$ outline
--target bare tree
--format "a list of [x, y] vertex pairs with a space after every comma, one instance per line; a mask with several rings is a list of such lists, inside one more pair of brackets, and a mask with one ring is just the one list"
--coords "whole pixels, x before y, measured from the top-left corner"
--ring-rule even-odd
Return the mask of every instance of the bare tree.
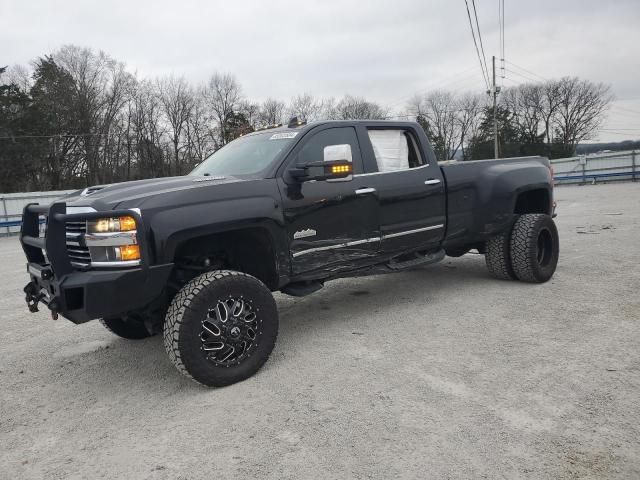
[[211, 109], [213, 118], [217, 125], [217, 136], [216, 140], [218, 148], [223, 146], [227, 141], [230, 135], [228, 123], [234, 116], [235, 112], [239, 109], [239, 105], [242, 98], [241, 88], [235, 77], [230, 74], [225, 74], [215, 73], [211, 77], [204, 89], [204, 97], [207, 103], [207, 106]]
[[117, 180], [114, 174], [114, 167], [119, 160], [118, 155], [118, 149], [111, 145], [117, 139], [113, 130], [116, 125], [116, 121], [122, 109], [135, 88], [136, 82], [134, 77], [126, 71], [123, 63], [115, 62], [109, 65], [108, 74], [109, 80], [103, 95], [102, 110], [98, 122], [98, 140], [102, 140], [102, 146], [99, 151], [97, 168], [100, 182], [112, 182]]
[[560, 105], [561, 101], [560, 82], [555, 80], [551, 80], [543, 84], [543, 100], [541, 104], [541, 111], [540, 111], [544, 124], [545, 139], [547, 144], [551, 144], [553, 141], [553, 120]]
[[[519, 136], [524, 143], [542, 143], [547, 136], [545, 117], [545, 89], [543, 84], [524, 84], [519, 86], [507, 89], [502, 92], [501, 99], [502, 103], [512, 115]], [[554, 104], [550, 104], [555, 111]]]
[[428, 94], [419, 101], [415, 98], [410, 101], [410, 107], [415, 109], [413, 113], [422, 120], [423, 125], [430, 136], [435, 148], [437, 156], [439, 160], [445, 160], [453, 158], [459, 147], [460, 131], [460, 125], [456, 117], [456, 100], [450, 92], [442, 91], [435, 91]]
[[387, 115], [387, 111], [377, 104], [369, 101], [361, 97], [355, 97], [350, 95], [346, 95], [338, 102], [335, 108], [335, 118], [343, 120], [356, 119], [384, 119]]
[[209, 123], [209, 115], [206, 102], [201, 92], [195, 95], [194, 100], [193, 109], [186, 126], [187, 148], [187, 156], [191, 163], [191, 166], [204, 160], [209, 154], [215, 150], [215, 140], [210, 136]]
[[286, 106], [284, 102], [271, 98], [267, 98], [262, 104], [260, 108], [260, 121], [262, 124], [269, 125], [277, 124], [282, 122], [285, 112]]
[[103, 182], [102, 173], [106, 170], [100, 168], [101, 148], [106, 142], [103, 137], [108, 136], [113, 122], [117, 114], [125, 103], [128, 94], [134, 81], [132, 75], [125, 71], [124, 64], [116, 61], [102, 51], [96, 53], [92, 50], [71, 45], [66, 45], [53, 54], [53, 59], [70, 74], [74, 81], [76, 90], [77, 117], [85, 130], [81, 140], [85, 156], [89, 183], [95, 184]]
[[472, 138], [476, 136], [481, 124], [482, 113], [485, 103], [482, 96], [471, 94], [456, 95], [445, 91], [434, 91], [423, 96], [417, 95], [411, 98], [407, 105], [408, 114], [414, 117], [425, 129], [433, 144], [438, 160], [447, 160], [455, 157], [458, 151], [462, 150], [463, 157], [466, 158], [465, 147]]
[[248, 125], [253, 129], [254, 129], [260, 124], [262, 115], [261, 108], [260, 104], [246, 99], [241, 101], [239, 105], [238, 110]]
[[464, 94], [457, 102], [456, 123], [457, 121], [459, 136], [457, 145], [453, 155], [457, 149], [461, 149], [463, 158], [468, 159], [465, 150], [465, 145], [478, 134], [481, 122], [483, 108], [485, 103], [482, 96], [473, 94]]
[[322, 112], [322, 102], [315, 97], [305, 92], [304, 94], [293, 97], [289, 106], [289, 113], [291, 117], [296, 116], [299, 120], [309, 122], [317, 120]]
[[162, 118], [162, 105], [156, 93], [155, 87], [150, 81], [140, 81], [132, 95], [133, 112], [132, 117], [132, 128], [139, 178], [164, 176], [168, 174], [168, 170], [165, 165], [162, 148], [162, 138], [164, 134]]
[[23, 65], [17, 64], [8, 67], [4, 73], [0, 75], [3, 84], [7, 85], [12, 84], [16, 85], [22, 92], [28, 92], [33, 85], [32, 72], [29, 68]]
[[554, 122], [560, 141], [564, 144], [573, 148], [581, 141], [590, 138], [600, 126], [604, 118], [604, 114], [613, 100], [613, 96], [610, 87], [600, 83], [595, 83], [585, 80], [581, 80], [576, 77], [564, 77], [559, 82], [560, 102], [555, 117]]
[[183, 173], [180, 157], [180, 150], [185, 146], [180, 144], [182, 137], [187, 125], [193, 109], [194, 101], [194, 95], [191, 87], [183, 77], [179, 77], [169, 76], [156, 81], [157, 88], [164, 115], [168, 121], [169, 127], [169, 136], [173, 147], [174, 171], [176, 175]]

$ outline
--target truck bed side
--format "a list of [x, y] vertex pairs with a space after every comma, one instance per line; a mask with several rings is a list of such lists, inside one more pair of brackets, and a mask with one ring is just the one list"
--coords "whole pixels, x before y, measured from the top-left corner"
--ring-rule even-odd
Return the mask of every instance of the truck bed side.
[[520, 157], [522, 158], [469, 161], [463, 162], [444, 162], [440, 165], [447, 187], [447, 228], [443, 245], [450, 246], [481, 242], [509, 227], [519, 213], [552, 213], [553, 193], [553, 183], [548, 159], [541, 157]]

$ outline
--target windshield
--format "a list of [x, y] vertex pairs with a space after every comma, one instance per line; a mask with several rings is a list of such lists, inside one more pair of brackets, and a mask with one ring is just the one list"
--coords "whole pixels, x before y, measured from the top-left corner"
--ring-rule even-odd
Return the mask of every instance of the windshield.
[[271, 131], [239, 138], [231, 142], [211, 155], [192, 171], [189, 175], [200, 176], [243, 176], [255, 174], [267, 168], [284, 148], [291, 144], [298, 132], [275, 132]]

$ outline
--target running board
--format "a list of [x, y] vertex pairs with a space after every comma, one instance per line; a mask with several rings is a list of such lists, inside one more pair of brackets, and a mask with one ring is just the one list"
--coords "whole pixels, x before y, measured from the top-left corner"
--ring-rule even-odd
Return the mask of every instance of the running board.
[[407, 259], [400, 261], [394, 258], [385, 265], [390, 269], [396, 271], [415, 267], [422, 266], [441, 261], [446, 256], [444, 249], [440, 249], [438, 250], [429, 252], [425, 254], [421, 254], [417, 252]]

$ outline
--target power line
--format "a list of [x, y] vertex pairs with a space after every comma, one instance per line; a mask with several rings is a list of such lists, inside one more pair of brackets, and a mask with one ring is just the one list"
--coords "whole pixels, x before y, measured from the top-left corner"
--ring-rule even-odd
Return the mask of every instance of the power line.
[[[516, 79], [509, 76], [505, 76], [504, 79], [512, 82], [515, 84], [512, 86], [519, 86], [529, 84], [531, 83], [531, 80], [527, 79]], [[507, 69], [507, 72], [512, 73], [508, 71]]]
[[501, 65], [501, 77], [504, 81], [505, 75], [505, 39], [504, 28], [505, 24], [504, 5], [504, 0], [498, 0], [499, 38], [499, 46]]
[[528, 74], [532, 75], [541, 79], [541, 80], [548, 81], [549, 79], [533, 72], [522, 67], [510, 61], [505, 61], [506, 63]]
[[520, 80], [517, 80], [507, 76], [505, 76], [504, 79], [512, 82], [516, 84], [516, 85], [520, 85], [524, 83]]
[[535, 83], [541, 83], [541, 81], [532, 77], [525, 75], [513, 70], [507, 69], [504, 70], [507, 72], [513, 74], [528, 80]]
[[482, 59], [484, 63], [485, 70], [487, 73], [487, 77], [489, 77], [489, 73], [487, 65], [486, 55], [485, 53], [480, 29], [475, 2], [475, 0], [472, 0], [472, 5], [474, 13], [475, 20], [477, 33], [478, 33], [478, 38], [480, 43], [482, 55]]
[[[475, 82], [477, 81], [475, 77], [468, 76], [447, 84], [446, 93], [453, 95], [457, 94], [463, 91], [473, 93], [474, 88], [470, 88], [470, 82]], [[391, 114], [383, 119], [394, 118], [404, 118], [415, 117], [415, 115], [405, 115], [401, 109], [397, 114]], [[422, 96], [429, 92], [437, 89], [435, 83], [434, 86], [423, 91], [416, 93], [410, 96]], [[392, 107], [402, 102], [395, 102], [396, 103], [387, 106], [391, 111], [395, 109]], [[454, 113], [464, 109], [459, 109], [457, 110], [449, 110], [445, 113]], [[460, 85], [458, 88], [451, 89], [448, 87]], [[437, 82], [441, 84], [447, 82]], [[475, 70], [475, 67], [471, 68]]]
[[[429, 91], [433, 90], [442, 86], [446, 84], [450, 85], [454, 85], [462, 81], [465, 81], [473, 77], [464, 74], [466, 74], [475, 69], [475, 67], [470, 67], [465, 70], [454, 75], [443, 78], [431, 83], [428, 87], [416, 93], [409, 94], [398, 98], [399, 99], [393, 102], [385, 105], [390, 108], [395, 106], [403, 102], [416, 95], [421, 95]], [[453, 78], [454, 80], [450, 82]]]
[[485, 66], [480, 55], [480, 51], [477, 43], [469, 9], [468, 1], [465, 0], [466, 9], [468, 17], [470, 27], [473, 40], [478, 59], [480, 63], [482, 73], [486, 88], [489, 89], [490, 87], [488, 76], [488, 71], [485, 70]]

